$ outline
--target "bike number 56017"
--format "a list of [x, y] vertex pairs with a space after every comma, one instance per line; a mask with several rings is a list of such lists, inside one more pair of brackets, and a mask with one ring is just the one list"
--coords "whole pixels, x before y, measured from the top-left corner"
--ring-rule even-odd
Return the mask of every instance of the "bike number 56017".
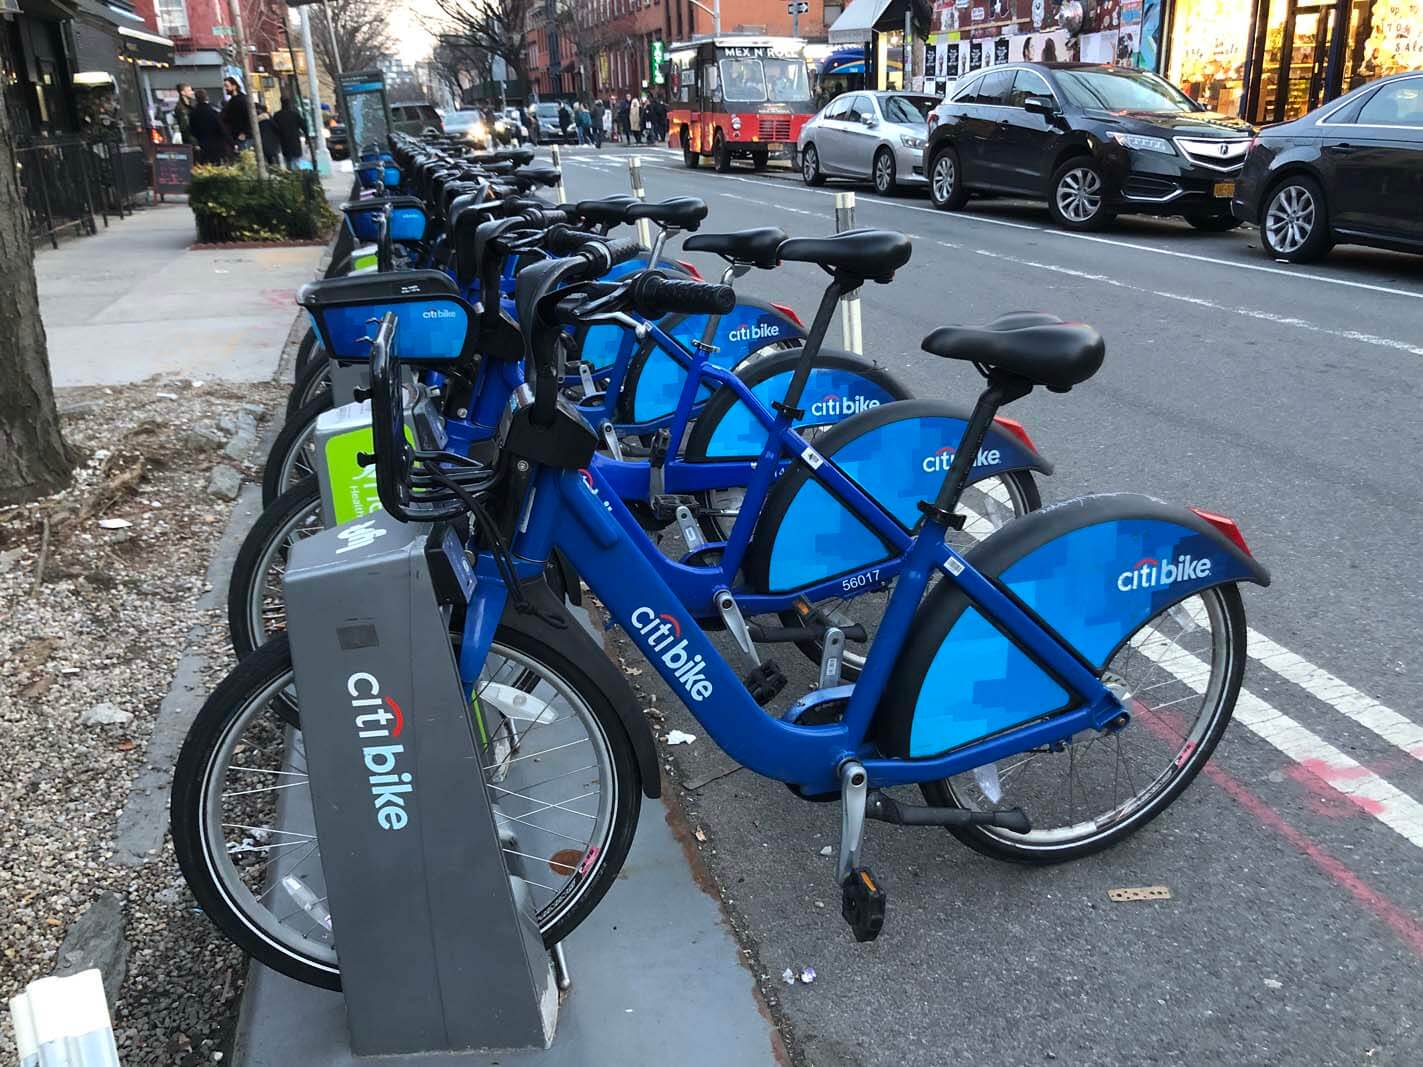
[[842, 591], [849, 592], [866, 588], [878, 581], [880, 569], [875, 569], [842, 579]]

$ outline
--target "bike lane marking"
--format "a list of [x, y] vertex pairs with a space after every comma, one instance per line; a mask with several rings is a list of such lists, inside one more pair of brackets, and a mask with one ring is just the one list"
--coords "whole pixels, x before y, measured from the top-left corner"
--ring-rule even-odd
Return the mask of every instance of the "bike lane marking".
[[[933, 215], [946, 221], [977, 223], [1037, 232], [1056, 237], [1099, 243], [1138, 252], [1169, 256], [1231, 268], [1277, 275], [1292, 279], [1321, 283], [1422, 300], [1423, 291], [1414, 291], [1279, 267], [1247, 263], [1199, 254], [1155, 247], [1121, 239], [1066, 231], [1051, 227], [977, 215], [941, 211], [936, 208], [890, 201], [867, 196], [857, 201], [857, 206], [866, 205], [893, 210], [917, 211]], [[755, 179], [737, 175], [716, 175], [720, 178], [823, 196], [835, 196], [834, 191], [796, 186], [789, 181]]]
[[[1242, 685], [1232, 718], [1315, 777], [1417, 847], [1423, 848], [1423, 805], [1274, 707]], [[1132, 639], [1133, 646], [1196, 693], [1205, 694], [1211, 681], [1211, 668], [1193, 654], [1181, 655], [1181, 647], [1155, 630]]]

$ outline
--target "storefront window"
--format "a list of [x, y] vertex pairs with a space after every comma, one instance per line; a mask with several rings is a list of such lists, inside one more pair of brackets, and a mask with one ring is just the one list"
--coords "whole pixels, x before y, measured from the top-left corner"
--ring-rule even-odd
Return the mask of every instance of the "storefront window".
[[1245, 0], [1180, 0], [1175, 7], [1167, 79], [1210, 110], [1228, 114], [1237, 114], [1244, 91], [1243, 75], [1246, 56], [1246, 36], [1250, 15], [1250, 4]]
[[1423, 0], [1375, 0], [1372, 4], [1362, 0], [1354, 5], [1349, 66], [1345, 73], [1343, 88], [1347, 91], [1373, 79], [1401, 72], [1423, 69]]

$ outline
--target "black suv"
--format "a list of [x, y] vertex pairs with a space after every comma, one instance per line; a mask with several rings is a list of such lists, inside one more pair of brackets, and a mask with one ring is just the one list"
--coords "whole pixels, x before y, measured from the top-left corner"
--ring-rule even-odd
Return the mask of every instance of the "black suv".
[[1229, 207], [1254, 129], [1240, 119], [1207, 111], [1158, 76], [1134, 69], [1071, 63], [1026, 63], [992, 67], [961, 80], [949, 98], [928, 115], [930, 134], [923, 154], [933, 202], [941, 209], [958, 210], [975, 191], [1045, 198], [1057, 224], [1072, 230], [1100, 230], [1121, 212], [1184, 216], [1196, 228], [1222, 232], [1238, 224]]

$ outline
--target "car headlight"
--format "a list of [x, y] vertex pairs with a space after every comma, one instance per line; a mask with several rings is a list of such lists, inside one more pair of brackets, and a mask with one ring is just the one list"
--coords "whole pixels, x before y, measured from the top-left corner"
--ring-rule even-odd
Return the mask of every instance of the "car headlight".
[[900, 142], [904, 147], [912, 149], [924, 149], [926, 142], [924, 138], [915, 136], [908, 134], [900, 134]]
[[478, 140], [484, 140], [486, 135], [486, 130], [483, 123], [475, 123], [469, 129], [469, 135], [471, 139]]
[[742, 122], [739, 116], [733, 116], [730, 123], [731, 129], [734, 131], [740, 131], [742, 124]]
[[1122, 131], [1108, 131], [1107, 136], [1116, 143], [1126, 148], [1135, 150], [1156, 152], [1174, 155], [1176, 154], [1174, 146], [1164, 138], [1153, 136], [1127, 133]]

